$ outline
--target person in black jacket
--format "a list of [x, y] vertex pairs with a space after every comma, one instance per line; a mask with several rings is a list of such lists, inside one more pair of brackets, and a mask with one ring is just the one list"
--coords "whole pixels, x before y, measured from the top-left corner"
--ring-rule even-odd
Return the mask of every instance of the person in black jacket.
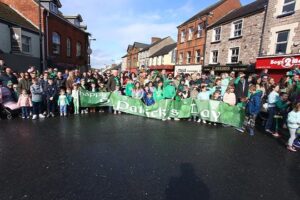
[[238, 77], [235, 81], [234, 83], [235, 87], [235, 93], [237, 100], [237, 102], [240, 102], [241, 98], [248, 97], [249, 84], [246, 78], [245, 79], [245, 75], [244, 73], [240, 73]]
[[121, 86], [120, 84], [120, 80], [118, 76], [118, 72], [117, 70], [113, 70], [112, 73], [112, 74], [108, 80], [107, 87], [108, 92], [114, 92], [116, 88], [116, 86]]
[[48, 83], [46, 87], [45, 92], [47, 104], [47, 113], [48, 113], [47, 117], [54, 117], [56, 101], [56, 97], [58, 92], [57, 86], [54, 83], [53, 79], [49, 78], [51, 79], [48, 79]]

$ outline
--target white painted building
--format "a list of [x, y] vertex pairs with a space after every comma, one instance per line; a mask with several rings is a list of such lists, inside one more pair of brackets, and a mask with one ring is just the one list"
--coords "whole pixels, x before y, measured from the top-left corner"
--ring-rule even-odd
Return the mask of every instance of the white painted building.
[[40, 50], [39, 33], [38, 28], [33, 25], [28, 21], [20, 15], [12, 8], [4, 3], [0, 3], [0, 60], [4, 60], [5, 64], [13, 69], [17, 71], [22, 71], [26, 70], [30, 66], [34, 66], [39, 67], [40, 63]]

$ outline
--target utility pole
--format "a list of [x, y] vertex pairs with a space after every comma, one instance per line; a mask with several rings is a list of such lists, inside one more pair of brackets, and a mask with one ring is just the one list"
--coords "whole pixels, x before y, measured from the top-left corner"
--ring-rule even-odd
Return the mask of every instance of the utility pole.
[[42, 15], [41, 17], [42, 13], [41, 11], [42, 7], [41, 4], [41, 0], [38, 1], [39, 9], [39, 33], [40, 49], [40, 66], [39, 70], [41, 74], [42, 73], [44, 69], [43, 54], [43, 42], [42, 27]]

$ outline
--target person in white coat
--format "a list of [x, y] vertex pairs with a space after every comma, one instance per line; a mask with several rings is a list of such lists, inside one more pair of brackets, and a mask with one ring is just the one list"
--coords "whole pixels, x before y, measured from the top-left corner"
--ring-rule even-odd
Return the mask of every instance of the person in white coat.
[[288, 114], [288, 118], [287, 122], [289, 130], [290, 136], [288, 143], [287, 149], [290, 151], [295, 152], [297, 151], [293, 145], [294, 142], [296, 138], [296, 132], [298, 128], [299, 130], [300, 124], [300, 103], [297, 103], [294, 110], [292, 111]]

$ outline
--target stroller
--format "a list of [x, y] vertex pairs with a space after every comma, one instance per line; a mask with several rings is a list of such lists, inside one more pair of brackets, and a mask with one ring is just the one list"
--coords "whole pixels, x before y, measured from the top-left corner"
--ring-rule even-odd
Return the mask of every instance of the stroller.
[[19, 115], [20, 113], [20, 108], [17, 104], [16, 101], [15, 103], [11, 97], [11, 93], [8, 88], [2, 87], [1, 89], [0, 87], [1, 93], [0, 92], [2, 101], [0, 104], [0, 116], [1, 118], [5, 118], [9, 120], [10, 120], [14, 117]]

